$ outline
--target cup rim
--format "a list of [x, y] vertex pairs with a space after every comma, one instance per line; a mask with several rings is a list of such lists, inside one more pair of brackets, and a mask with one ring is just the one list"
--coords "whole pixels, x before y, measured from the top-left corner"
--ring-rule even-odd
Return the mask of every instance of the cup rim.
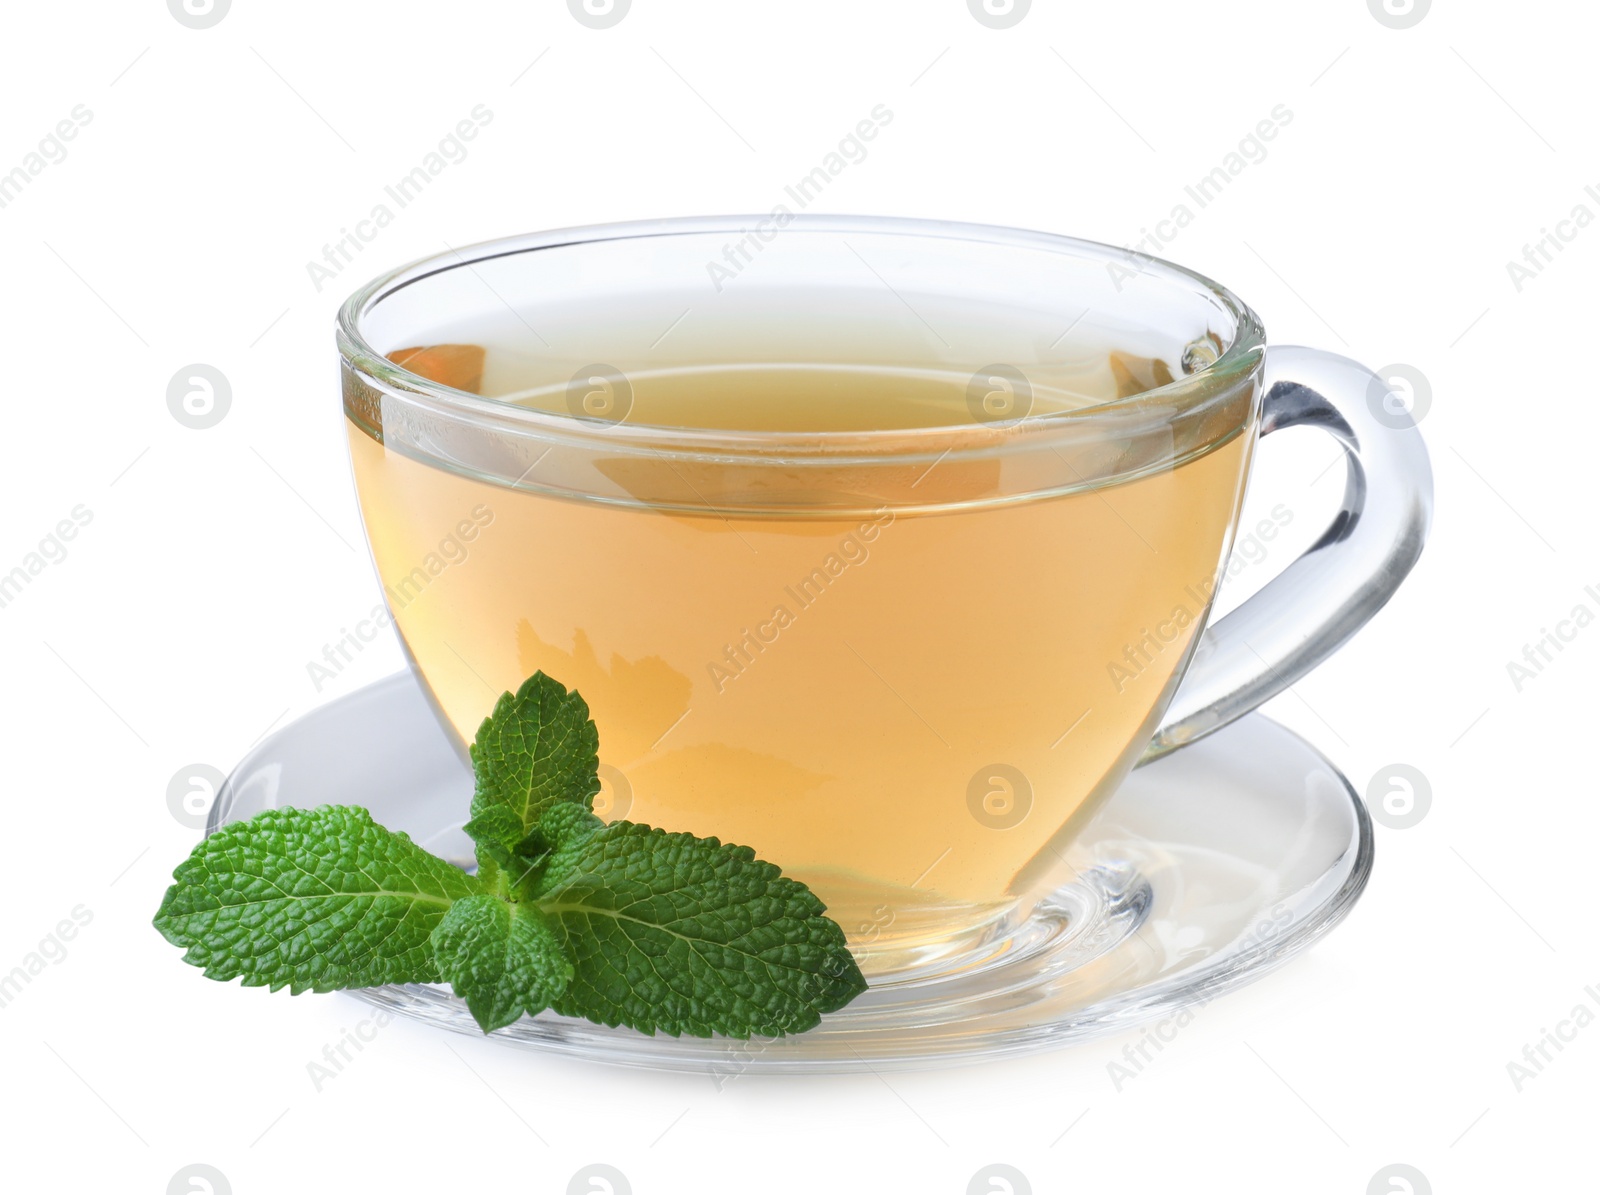
[[[805, 457], [836, 455], [892, 456], [956, 445], [951, 433], [972, 435], [968, 425], [815, 431], [691, 428], [608, 422], [523, 406], [442, 384], [395, 364], [366, 340], [361, 327], [365, 316], [382, 299], [436, 274], [505, 256], [598, 242], [723, 232], [740, 234], [773, 217], [770, 213], [666, 218], [577, 226], [498, 237], [419, 258], [378, 276], [351, 294], [338, 309], [336, 338], [343, 363], [370, 384], [423, 405], [437, 416], [497, 425], [556, 442], [633, 447], [660, 452], [759, 454]], [[1138, 274], [1158, 276], [1210, 297], [1234, 322], [1234, 335], [1213, 362], [1163, 385], [1089, 406], [1028, 417], [1019, 426], [1037, 433], [1067, 433], [1090, 421], [1159, 405], [1175, 412], [1200, 405], [1207, 396], [1229, 389], [1228, 381], [1255, 368], [1265, 347], [1265, 332], [1258, 315], [1231, 290], [1201, 273], [1148, 254], [1096, 241], [1006, 226], [920, 218], [802, 213], [792, 215], [783, 230], [844, 233], [860, 232], [995, 244], [1131, 264]]]

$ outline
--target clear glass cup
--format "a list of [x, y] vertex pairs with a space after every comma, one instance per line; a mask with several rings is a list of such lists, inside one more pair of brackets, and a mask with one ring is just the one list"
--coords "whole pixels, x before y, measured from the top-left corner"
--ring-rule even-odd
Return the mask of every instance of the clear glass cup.
[[[800, 216], [678, 220], [541, 233], [455, 251], [396, 270], [355, 293], [339, 314], [344, 396], [357, 489], [388, 610], [448, 732], [463, 746], [498, 695], [538, 668], [583, 693], [599, 726], [604, 787], [596, 812], [744, 843], [817, 889], [872, 977], [923, 976], [979, 967], [1064, 877], [1066, 847], [1132, 769], [1235, 720], [1312, 669], [1386, 602], [1422, 550], [1432, 485], [1423, 442], [1379, 378], [1344, 357], [1266, 345], [1258, 318], [1227, 289], [1179, 267], [1088, 242], [1014, 230], [908, 220]], [[1207, 625], [1259, 436], [1293, 424], [1323, 428], [1348, 450], [1346, 501], [1327, 534], [1236, 612]]]

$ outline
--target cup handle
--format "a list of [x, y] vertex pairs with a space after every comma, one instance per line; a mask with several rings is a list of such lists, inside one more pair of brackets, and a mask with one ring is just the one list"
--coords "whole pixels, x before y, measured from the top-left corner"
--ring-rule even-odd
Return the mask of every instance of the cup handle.
[[1341, 509], [1319, 540], [1251, 598], [1203, 632], [1192, 662], [1168, 708], [1166, 718], [1138, 762], [1145, 764], [1223, 727], [1290, 686], [1334, 652], [1388, 601], [1420, 556], [1432, 513], [1432, 474], [1425, 445], [1408, 410], [1396, 405], [1387, 382], [1356, 362], [1336, 354], [1300, 347], [1274, 346], [1265, 352], [1260, 436], [1293, 426], [1314, 426], [1331, 434], [1346, 450], [1347, 480]]

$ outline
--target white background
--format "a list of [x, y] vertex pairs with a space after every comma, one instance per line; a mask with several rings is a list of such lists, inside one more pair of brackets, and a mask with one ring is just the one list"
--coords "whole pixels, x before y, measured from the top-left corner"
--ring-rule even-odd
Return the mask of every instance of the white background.
[[[93, 919], [0, 1014], [6, 1188], [160, 1193], [188, 1162], [219, 1167], [234, 1192], [477, 1189], [560, 1192], [586, 1163], [618, 1166], [635, 1192], [878, 1190], [960, 1194], [982, 1164], [1016, 1165], [1034, 1189], [1361, 1192], [1387, 1163], [1417, 1166], [1437, 1193], [1591, 1187], [1600, 1027], [1587, 1026], [1519, 1092], [1506, 1065], [1600, 990], [1591, 880], [1600, 811], [1578, 754], [1590, 745], [1600, 627], [1589, 627], [1519, 693], [1505, 664], [1581, 603], [1600, 613], [1592, 496], [1597, 413], [1593, 342], [1599, 223], [1518, 290], [1505, 266], [1581, 203], [1600, 216], [1592, 79], [1600, 22], [1591, 6], [1440, 2], [1412, 29], [1387, 28], [1362, 1], [1106, 4], [1042, 0], [1011, 30], [984, 28], [959, 0], [814, 0], [804, 5], [639, 0], [614, 29], [587, 29], [555, 0], [450, 4], [238, 0], [215, 27], [187, 29], [158, 1], [11, 5], [0, 107], [0, 173], [20, 163], [80, 103], [93, 118], [0, 212], [8, 370], [0, 571], [10, 570], [79, 504], [93, 519], [1, 614], [10, 820], [0, 884], [0, 972], [18, 964], [80, 904]], [[1111, 1082], [1123, 1039], [971, 1070], [807, 1080], [662, 1076], [559, 1060], [395, 1022], [319, 1093], [306, 1065], [370, 1013], [348, 997], [289, 997], [205, 982], [148, 925], [169, 875], [196, 837], [167, 812], [168, 778], [198, 761], [226, 769], [268, 728], [400, 667], [395, 645], [378, 643], [317, 693], [305, 665], [378, 599], [352, 493], [336, 393], [332, 314], [347, 291], [400, 261], [514, 231], [654, 216], [768, 210], [878, 103], [895, 118], [814, 209], [955, 218], [1135, 243], [1279, 103], [1294, 114], [1274, 142], [1162, 252], [1229, 284], [1261, 312], [1272, 338], [1420, 368], [1433, 392], [1422, 425], [1436, 464], [1437, 514], [1430, 548], [1406, 589], [1349, 647], [1270, 708], [1344, 767], [1359, 788], [1396, 761], [1422, 769], [1434, 804], [1417, 827], [1379, 830], [1377, 874], [1349, 921], [1286, 970], [1210, 1006], [1132, 1083]], [[479, 103], [494, 115], [469, 151], [319, 292], [306, 268]], [[1251, 513], [1285, 502], [1301, 544], [1313, 538], [1342, 485], [1330, 442], [1287, 434], [1263, 448]], [[227, 418], [203, 432], [179, 425], [165, 405], [168, 379], [194, 361], [217, 366], [233, 386]], [[1234, 586], [1230, 602], [1290, 558], [1290, 544]]]

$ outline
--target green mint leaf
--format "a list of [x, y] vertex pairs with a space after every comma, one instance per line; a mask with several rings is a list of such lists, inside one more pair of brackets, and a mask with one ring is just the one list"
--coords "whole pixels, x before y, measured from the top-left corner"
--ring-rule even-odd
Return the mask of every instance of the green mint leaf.
[[185, 960], [219, 981], [240, 978], [246, 986], [290, 987], [293, 993], [439, 980], [430, 937], [453, 903], [481, 890], [477, 880], [415, 845], [405, 834], [385, 830], [361, 807], [330, 806], [310, 810], [278, 809], [225, 827], [199, 844], [177, 869], [153, 924], [171, 943], [186, 948]]
[[524, 835], [521, 818], [506, 806], [490, 806], [464, 824], [463, 830], [477, 845], [477, 855], [481, 866], [486, 856], [502, 867], [509, 866], [514, 854], [514, 846]]
[[471, 751], [476, 783], [467, 830], [479, 845], [478, 860], [486, 878], [493, 878], [493, 870], [533, 829], [546, 809], [556, 803], [574, 803], [587, 811], [600, 787], [598, 775], [598, 734], [583, 698], [541, 672], [530, 677], [515, 694], [502, 694], [491, 715], [481, 724]]
[[598, 782], [598, 736], [583, 699], [540, 672], [499, 700], [471, 749], [476, 786], [466, 830], [476, 843], [480, 873], [476, 879], [373, 822], [366, 810], [352, 807], [274, 810], [228, 827], [200, 844], [178, 869], [154, 922], [210, 978], [317, 991], [405, 982], [448, 982], [486, 1033], [544, 1009], [653, 1033], [774, 1037], [811, 1028], [867, 988], [841, 931], [812, 892], [745, 848], [621, 821], [607, 825], [591, 812]]
[[495, 896], [475, 895], [457, 901], [432, 932], [432, 945], [441, 976], [466, 1003], [473, 1016], [485, 1033], [512, 1023], [526, 1013], [533, 1016], [551, 1004], [567, 986], [575, 972], [543, 915], [531, 904], [512, 905]]
[[824, 905], [803, 885], [782, 876], [777, 866], [756, 859], [752, 849], [621, 821], [602, 826], [574, 819], [544, 865], [542, 876], [530, 892], [574, 966], [572, 981], [550, 1004], [557, 1012], [654, 1033], [733, 1036], [776, 1035], [807, 1030], [867, 987], [838, 925], [826, 917]]
[[578, 805], [559, 803], [547, 808], [536, 826], [516, 848], [514, 869], [510, 875], [510, 890], [516, 899], [534, 900], [549, 874], [565, 874], [569, 869], [588, 836], [605, 824], [598, 816]]

